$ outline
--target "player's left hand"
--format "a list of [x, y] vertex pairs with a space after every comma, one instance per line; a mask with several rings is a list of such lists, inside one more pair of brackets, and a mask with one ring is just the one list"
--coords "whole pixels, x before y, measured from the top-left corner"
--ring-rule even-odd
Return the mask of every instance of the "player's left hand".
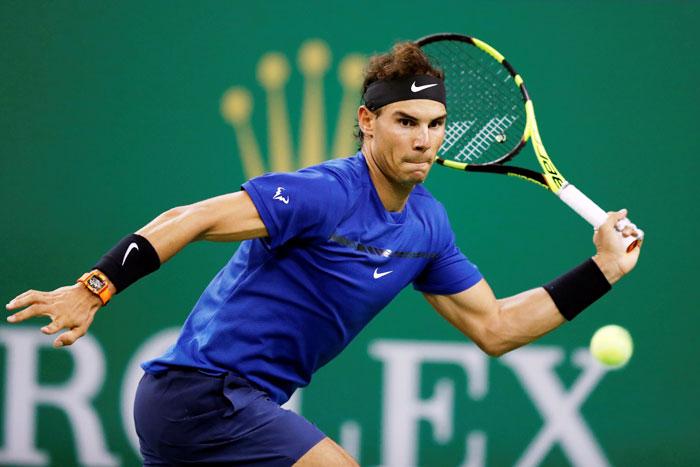
[[85, 334], [92, 323], [96, 312], [103, 306], [99, 297], [91, 292], [81, 284], [73, 284], [48, 292], [29, 290], [17, 296], [5, 306], [8, 311], [20, 310], [8, 317], [8, 321], [12, 323], [18, 323], [30, 318], [41, 316], [45, 316], [51, 319], [50, 323], [40, 329], [44, 334], [54, 334], [63, 329], [68, 329], [56, 338], [53, 344], [55, 348], [70, 345]]
[[597, 229], [594, 233], [593, 240], [597, 251], [594, 259], [603, 272], [610, 283], [612, 284], [631, 271], [636, 265], [640, 254], [641, 244], [636, 247], [631, 251], [627, 252], [622, 238], [632, 236], [636, 237], [641, 233], [631, 225], [626, 225], [620, 232], [616, 228], [617, 223], [627, 217], [627, 210], [623, 209], [616, 212], [609, 212], [606, 222]]

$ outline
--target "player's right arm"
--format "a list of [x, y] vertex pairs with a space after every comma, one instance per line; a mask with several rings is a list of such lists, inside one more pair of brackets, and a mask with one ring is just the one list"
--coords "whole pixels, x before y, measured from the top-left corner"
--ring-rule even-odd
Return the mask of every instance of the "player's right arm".
[[[163, 213], [135, 233], [140, 236], [152, 246], [159, 262], [164, 263], [190, 243], [199, 240], [230, 242], [268, 236], [268, 232], [258, 212], [249, 195], [244, 190], [235, 193], [219, 196], [190, 205], [173, 208]], [[101, 299], [81, 284], [77, 283], [48, 292], [29, 290], [17, 296], [6, 305], [7, 311], [17, 311], [7, 319], [12, 323], [17, 323], [36, 316], [48, 316], [52, 322], [40, 329], [46, 334], [54, 334], [63, 329], [68, 329], [54, 340], [54, 347], [70, 345], [86, 333], [93, 320], [96, 313], [103, 305]], [[108, 276], [107, 285], [112, 295], [118, 291]]]
[[[614, 225], [626, 217], [626, 210], [609, 214], [607, 220], [594, 235], [596, 254], [591, 259], [597, 271], [592, 278], [588, 272], [574, 275], [565, 275], [566, 279], [559, 279], [556, 286], [564, 291], [574, 292], [574, 296], [562, 300], [561, 293], [541, 286], [506, 298], [498, 299], [484, 279], [467, 290], [450, 295], [424, 294], [429, 303], [449, 322], [474, 342], [489, 355], [498, 356], [534, 341], [574, 317], [571, 313], [572, 306], [579, 312], [595, 300], [635, 267], [640, 253], [639, 247], [628, 253]], [[636, 236], [638, 231], [627, 225], [622, 232], [623, 237]], [[602, 290], [590, 284], [604, 281], [607, 287]]]

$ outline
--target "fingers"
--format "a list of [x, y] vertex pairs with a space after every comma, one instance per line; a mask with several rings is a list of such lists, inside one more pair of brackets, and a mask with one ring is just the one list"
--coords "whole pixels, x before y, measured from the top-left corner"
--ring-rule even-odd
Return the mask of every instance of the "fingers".
[[636, 237], [639, 235], [638, 231], [636, 230], [636, 226], [633, 224], [627, 224], [621, 231], [622, 236], [625, 237], [633, 236]]
[[59, 321], [58, 319], [54, 319], [51, 323], [41, 328], [41, 332], [48, 335], [54, 334], [60, 330], [64, 327]]
[[[78, 339], [86, 334], [90, 321], [82, 325], [75, 327], [59, 336], [52, 345], [57, 348], [73, 344]], [[12, 322], [19, 322], [33, 316], [44, 315], [49, 315], [44, 306], [34, 305], [8, 318], [8, 321], [13, 318]], [[54, 318], [51, 323], [41, 328], [41, 332], [48, 335], [54, 334], [66, 327], [59, 319]]]
[[608, 217], [603, 225], [601, 225], [601, 228], [608, 228], [612, 227], [616, 230], [621, 233], [623, 237], [634, 236], [639, 236], [639, 232], [637, 226], [630, 221], [627, 217], [628, 212], [627, 209], [622, 209], [618, 211], [608, 212]]
[[64, 347], [62, 346], [72, 345], [76, 340], [85, 335], [87, 330], [87, 326], [80, 326], [72, 329], [62, 334], [56, 339], [55, 339], [53, 344], [55, 348]]
[[28, 307], [21, 311], [7, 317], [7, 321], [11, 323], [16, 323], [21, 322], [29, 318], [39, 316], [45, 315], [49, 315], [49, 309], [43, 305], [36, 304]]
[[11, 323], [18, 323], [37, 316], [48, 316], [52, 322], [41, 328], [41, 332], [48, 335], [55, 334], [64, 329], [69, 329], [54, 340], [54, 347], [61, 347], [73, 344], [76, 340], [85, 335], [93, 319], [94, 308], [85, 309], [82, 302], [66, 295], [67, 287], [50, 292], [44, 292], [33, 290], [28, 290], [11, 300], [6, 306], [7, 311], [20, 310], [7, 317], [7, 321]]
[[631, 224], [626, 218], [628, 213], [627, 209], [622, 209], [617, 211], [608, 212], [608, 217], [604, 225], [606, 224], [608, 225], [615, 226], [619, 224], [621, 228]]
[[628, 254], [634, 250], [638, 250], [644, 237], [644, 232], [627, 218], [628, 212], [625, 208], [615, 212], [607, 212], [608, 216], [606, 220], [594, 234], [594, 242], [599, 252], [605, 250], [617, 253], [621, 253], [620, 248], [624, 249], [624, 253]]
[[29, 290], [14, 298], [6, 305], [6, 309], [11, 310], [20, 308], [25, 307], [31, 305], [35, 303], [42, 303], [46, 293], [38, 291], [33, 290]]

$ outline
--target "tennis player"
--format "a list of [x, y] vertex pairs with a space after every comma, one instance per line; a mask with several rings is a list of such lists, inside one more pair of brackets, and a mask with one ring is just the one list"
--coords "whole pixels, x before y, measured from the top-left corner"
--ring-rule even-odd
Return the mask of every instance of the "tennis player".
[[[214, 277], [188, 316], [177, 342], [163, 355], [142, 365], [145, 371], [136, 395], [135, 420], [145, 465], [211, 464], [257, 466], [357, 466], [351, 456], [304, 418], [280, 407], [296, 389], [307, 385], [315, 371], [330, 361], [404, 288], [411, 284], [445, 318], [491, 356], [497, 356], [535, 340], [575, 316], [609, 290], [613, 284], [635, 267], [640, 249], [626, 253], [614, 224], [627, 215], [624, 210], [612, 213], [594, 236], [596, 255], [546, 285], [498, 300], [476, 267], [459, 250], [445, 210], [423, 186], [444, 136], [447, 114], [443, 76], [412, 43], [400, 43], [388, 53], [372, 57], [367, 68], [358, 120], [361, 149], [356, 155], [290, 173], [270, 173], [245, 182], [241, 191], [169, 210], [118, 243], [73, 285], [49, 292], [27, 291], [9, 302], [7, 310], [19, 310], [7, 319], [16, 323], [37, 316], [49, 316], [52, 322], [41, 329], [46, 335], [68, 329], [56, 338], [55, 347], [70, 345], [86, 333], [97, 312], [115, 294], [157, 269], [192, 241], [243, 241], [227, 265]], [[638, 235], [629, 226], [621, 235]]]

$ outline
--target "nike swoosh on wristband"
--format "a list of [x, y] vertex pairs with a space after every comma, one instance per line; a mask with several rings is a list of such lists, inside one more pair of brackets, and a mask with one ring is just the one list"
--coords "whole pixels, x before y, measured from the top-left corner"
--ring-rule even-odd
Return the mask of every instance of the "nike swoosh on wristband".
[[375, 268], [373, 275], [373, 278], [376, 279], [380, 278], [389, 274], [393, 272], [393, 270], [380, 273], [378, 272], [378, 268]]
[[134, 242], [132, 242], [128, 247], [124, 255], [122, 263], [122, 266], [124, 266], [126, 260], [131, 251], [134, 249], [138, 250], [139, 249], [137, 244]]
[[421, 86], [416, 86], [415, 80], [411, 86], [411, 91], [415, 93], [434, 86], [437, 86], [437, 83], [429, 84]]

